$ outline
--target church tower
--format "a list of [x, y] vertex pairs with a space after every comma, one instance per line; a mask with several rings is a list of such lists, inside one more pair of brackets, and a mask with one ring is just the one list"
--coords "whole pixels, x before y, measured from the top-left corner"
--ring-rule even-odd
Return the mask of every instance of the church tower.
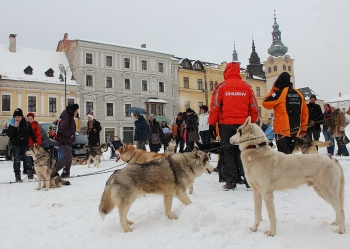
[[[268, 51], [270, 55], [267, 60], [263, 62], [265, 68], [266, 78], [267, 93], [270, 91], [274, 83], [278, 77], [282, 72], [288, 72], [291, 76], [291, 81], [295, 88], [294, 65], [294, 61], [287, 53], [288, 47], [283, 44], [281, 37], [281, 32], [277, 23], [276, 19], [276, 12], [274, 15], [274, 23], [272, 27], [273, 28], [272, 35], [272, 44]], [[271, 109], [269, 112], [269, 122], [273, 117], [273, 112]]]
[[256, 76], [262, 79], [266, 79], [266, 77], [265, 73], [263, 69], [263, 64], [260, 63], [260, 59], [255, 49], [254, 39], [253, 41], [252, 39], [252, 52], [249, 59], [249, 65], [247, 65], [247, 71], [246, 69], [247, 78], [253, 78], [253, 76]]

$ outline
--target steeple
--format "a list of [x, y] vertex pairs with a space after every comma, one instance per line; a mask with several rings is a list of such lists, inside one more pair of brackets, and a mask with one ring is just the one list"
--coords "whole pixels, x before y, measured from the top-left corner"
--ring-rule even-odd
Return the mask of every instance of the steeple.
[[284, 46], [281, 39], [281, 32], [279, 29], [279, 25], [277, 24], [276, 17], [276, 12], [275, 10], [274, 16], [274, 20], [272, 36], [272, 44], [270, 48], [268, 49], [268, 53], [272, 56], [278, 57], [286, 54], [288, 50], [288, 47]]
[[249, 59], [249, 65], [247, 65], [247, 71], [246, 76], [247, 78], [251, 78], [254, 76], [261, 77], [259, 78], [265, 79], [267, 78], [263, 69], [263, 64], [261, 64], [260, 59], [256, 51], [254, 40], [252, 40], [252, 51], [251, 55]]
[[234, 43], [234, 50], [232, 56], [232, 62], [236, 62], [240, 64], [240, 62], [238, 60], [238, 54], [235, 49], [235, 40]]

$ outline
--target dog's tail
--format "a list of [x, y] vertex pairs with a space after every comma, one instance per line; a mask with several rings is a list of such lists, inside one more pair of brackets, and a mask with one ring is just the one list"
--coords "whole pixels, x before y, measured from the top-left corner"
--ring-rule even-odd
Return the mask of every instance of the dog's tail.
[[344, 189], [345, 181], [344, 176], [343, 169], [341, 165], [337, 159], [333, 158], [332, 158], [335, 163], [339, 168], [341, 173], [340, 183], [339, 196], [340, 203], [342, 208], [344, 208]]
[[105, 216], [113, 210], [115, 206], [111, 197], [111, 185], [107, 182], [102, 196], [100, 205], [99, 206], [99, 212], [102, 219], [103, 221], [105, 217]]
[[313, 142], [312, 140], [312, 144], [317, 146], [320, 147], [327, 147], [331, 146], [332, 143], [329, 141], [325, 142], [319, 141], [314, 140]]

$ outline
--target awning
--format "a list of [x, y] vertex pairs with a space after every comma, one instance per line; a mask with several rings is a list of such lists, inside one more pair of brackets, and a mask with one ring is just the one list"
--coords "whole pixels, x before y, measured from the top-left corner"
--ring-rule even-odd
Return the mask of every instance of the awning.
[[166, 103], [164, 104], [169, 103], [167, 101], [160, 99], [156, 99], [150, 98], [152, 99], [149, 99], [145, 102], [148, 103]]

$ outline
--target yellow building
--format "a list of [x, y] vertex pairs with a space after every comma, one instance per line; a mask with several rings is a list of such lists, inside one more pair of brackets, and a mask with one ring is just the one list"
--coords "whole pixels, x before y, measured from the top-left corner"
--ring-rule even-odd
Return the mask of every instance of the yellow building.
[[64, 52], [47, 51], [25, 48], [16, 46], [16, 35], [10, 35], [10, 45], [0, 44], [0, 93], [1, 97], [0, 108], [0, 129], [12, 118], [13, 113], [16, 108], [21, 108], [25, 117], [28, 112], [33, 112], [35, 115], [35, 120], [39, 122], [50, 122], [56, 119], [66, 107], [65, 98], [67, 103], [79, 103], [78, 84], [70, 77], [66, 79], [66, 85], [63, 77], [60, 72], [59, 65], [70, 66]]

